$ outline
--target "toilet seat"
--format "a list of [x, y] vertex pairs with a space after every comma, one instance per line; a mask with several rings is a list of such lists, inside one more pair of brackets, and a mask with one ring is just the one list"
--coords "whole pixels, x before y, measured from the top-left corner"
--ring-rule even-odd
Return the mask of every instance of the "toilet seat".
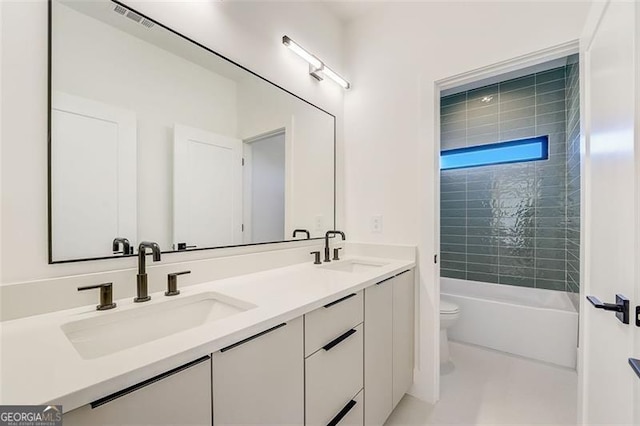
[[458, 314], [459, 312], [459, 306], [456, 304], [452, 302], [447, 300], [441, 299], [440, 302], [440, 314], [443, 315], [447, 315]]

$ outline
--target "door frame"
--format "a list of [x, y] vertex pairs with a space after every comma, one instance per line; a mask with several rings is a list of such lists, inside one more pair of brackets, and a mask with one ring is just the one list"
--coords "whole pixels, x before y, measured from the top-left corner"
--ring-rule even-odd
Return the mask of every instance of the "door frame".
[[[294, 195], [294, 184], [293, 180], [294, 168], [294, 154], [295, 150], [294, 146], [295, 138], [294, 134], [295, 130], [295, 116], [292, 115], [284, 120], [258, 132], [251, 136], [241, 138], [243, 145], [243, 159], [245, 152], [245, 146], [258, 140], [280, 133], [284, 133], [285, 145], [285, 209], [284, 226], [285, 234], [292, 231], [294, 226], [292, 219], [294, 215], [293, 207]], [[242, 214], [245, 230], [250, 226], [250, 211], [248, 214], [245, 202], [251, 194], [247, 194], [246, 187], [243, 181], [243, 214]], [[243, 169], [243, 180], [248, 174]]]
[[[291, 216], [286, 207], [291, 204], [289, 197], [291, 196], [290, 191], [287, 191], [287, 180], [291, 180], [287, 173], [291, 168], [291, 160], [287, 154], [287, 126], [283, 126], [242, 140], [243, 170], [243, 237], [243, 243], [248, 244], [252, 243], [252, 219], [253, 215], [252, 196], [252, 165], [253, 157], [252, 144], [274, 136], [283, 135], [285, 142], [285, 208], [284, 229], [287, 230], [287, 218]], [[289, 143], [291, 138], [289, 136]]]
[[[441, 147], [440, 120], [440, 100], [442, 92], [453, 88], [471, 84], [480, 80], [491, 79], [507, 73], [538, 65], [575, 54], [580, 54], [580, 101], [581, 115], [584, 108], [584, 97], [583, 93], [584, 79], [584, 72], [582, 64], [582, 57], [581, 40], [575, 39], [570, 41], [544, 49], [536, 51], [507, 60], [437, 80], [434, 83], [434, 127], [433, 131], [434, 141], [432, 153], [434, 160], [433, 210], [434, 218], [433, 227], [434, 243], [433, 252], [440, 259], [440, 175], [439, 160]], [[581, 216], [580, 235], [581, 241], [584, 241], [584, 219], [586, 215], [584, 208], [585, 179], [584, 168], [584, 120], [581, 119], [580, 125], [581, 139], [580, 145], [581, 191], [581, 199], [580, 212]], [[438, 261], [433, 269], [433, 277], [435, 284], [435, 310], [439, 313], [440, 293], [440, 261]], [[436, 380], [435, 387], [438, 394], [440, 388], [439, 347], [435, 351], [436, 366], [435, 364]], [[581, 243], [580, 254], [580, 274], [584, 277], [584, 244]], [[439, 315], [436, 315], [436, 330], [439, 330]], [[584, 288], [581, 284], [579, 296], [582, 300]], [[578, 412], [582, 409], [581, 399], [578, 397]], [[578, 375], [580, 380], [580, 359], [578, 355]], [[435, 338], [435, 344], [439, 345], [439, 340]]]

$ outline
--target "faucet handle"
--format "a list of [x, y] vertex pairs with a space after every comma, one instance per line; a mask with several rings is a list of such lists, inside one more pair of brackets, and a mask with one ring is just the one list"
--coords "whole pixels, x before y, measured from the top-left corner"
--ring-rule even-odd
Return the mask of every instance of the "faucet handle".
[[177, 277], [180, 275], [189, 274], [192, 272], [190, 271], [184, 271], [180, 272], [172, 273], [168, 274], [168, 288], [166, 292], [165, 291], [165, 296], [174, 296], [180, 294], [180, 292], [177, 288]]
[[315, 255], [314, 264], [321, 264], [320, 258], [321, 252], [319, 251], [314, 251], [309, 253]]
[[336, 260], [336, 261], [340, 260], [339, 257], [339, 250], [343, 249], [341, 248], [343, 247], [333, 248], [333, 259], [331, 260]]
[[107, 310], [112, 309], [116, 307], [116, 303], [114, 303], [112, 299], [113, 293], [112, 288], [112, 284], [111, 282], [105, 283], [94, 285], [78, 287], [78, 291], [81, 291], [100, 288], [100, 304], [96, 306], [96, 310]]

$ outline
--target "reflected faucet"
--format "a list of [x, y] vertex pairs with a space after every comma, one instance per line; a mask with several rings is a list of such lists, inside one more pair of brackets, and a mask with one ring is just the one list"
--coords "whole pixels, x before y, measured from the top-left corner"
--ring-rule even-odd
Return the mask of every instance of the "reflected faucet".
[[122, 254], [125, 255], [132, 254], [130, 243], [128, 239], [123, 237], [117, 237], [113, 239], [112, 245], [112, 249], [114, 253], [120, 253], [120, 249], [119, 248], [120, 244], [122, 244]]
[[310, 239], [310, 233], [308, 230], [304, 229], [295, 229], [293, 232], [293, 238], [296, 238], [296, 236], [299, 232], [300, 233], [306, 234], [306, 239]]
[[134, 302], [144, 302], [150, 300], [151, 298], [148, 294], [148, 287], [146, 269], [146, 248], [151, 248], [154, 263], [161, 260], [161, 253], [159, 245], [154, 242], [143, 241], [139, 244], [138, 253], [138, 263], [137, 286], [137, 297], [134, 298]]
[[343, 242], [346, 238], [344, 232], [336, 230], [329, 230], [331, 231], [327, 231], [325, 235], [324, 262], [330, 262], [331, 260], [330, 255], [329, 240], [329, 236], [332, 235], [341, 235]]

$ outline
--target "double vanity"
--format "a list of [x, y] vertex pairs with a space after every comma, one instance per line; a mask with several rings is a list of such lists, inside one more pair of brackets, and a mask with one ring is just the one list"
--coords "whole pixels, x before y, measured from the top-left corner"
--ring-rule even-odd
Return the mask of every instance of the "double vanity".
[[342, 260], [315, 265], [311, 262], [183, 287], [177, 296], [166, 297], [163, 292], [151, 294], [151, 301], [136, 304], [131, 298], [116, 300], [117, 308], [98, 312], [94, 305], [3, 322], [2, 334], [4, 365], [13, 365], [12, 371], [3, 371], [3, 404], [62, 404], [65, 425], [106, 424], [306, 424], [311, 425], [382, 424], [412, 383], [414, 343], [414, 260], [348, 256]]
[[[22, 309], [1, 323], [2, 365], [0, 404], [55, 404], [63, 407], [65, 425], [136, 424], [213, 424], [382, 425], [412, 383], [414, 362], [415, 247], [352, 250], [340, 261], [342, 247], [329, 247], [329, 236], [346, 238], [336, 227], [336, 116], [234, 62], [119, 1], [89, 1], [49, 0], [49, 264], [110, 259], [114, 268], [78, 268], [76, 274], [44, 284], [32, 281], [16, 291], [15, 306], [46, 300], [45, 309]], [[150, 248], [155, 262], [169, 252], [175, 261], [146, 270], [146, 250]], [[241, 246], [270, 244], [264, 252], [245, 251]], [[223, 256], [204, 257], [209, 249], [227, 249]], [[81, 306], [91, 300], [84, 290], [96, 291], [94, 304]], [[132, 271], [132, 256], [138, 255], [138, 276]], [[168, 278], [167, 288], [160, 291], [160, 276]], [[183, 286], [178, 276], [193, 271]], [[143, 236], [152, 236], [157, 243], [145, 242]], [[223, 273], [211, 265], [226, 264]], [[54, 277], [64, 273], [52, 266]]]

